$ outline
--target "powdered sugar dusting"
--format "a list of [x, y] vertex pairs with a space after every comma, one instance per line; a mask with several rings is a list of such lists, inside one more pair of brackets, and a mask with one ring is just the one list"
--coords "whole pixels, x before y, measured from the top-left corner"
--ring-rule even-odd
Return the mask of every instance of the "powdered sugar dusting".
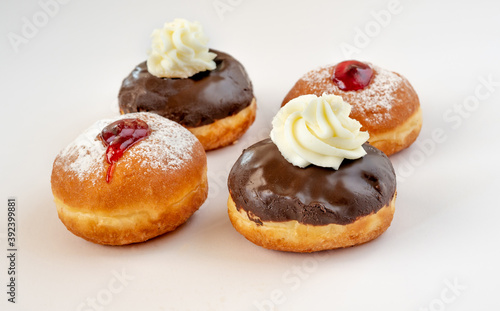
[[[140, 159], [140, 166], [145, 170], [158, 170], [167, 171], [179, 169], [184, 163], [192, 158], [193, 152], [193, 146], [197, 141], [196, 137], [180, 125], [156, 114], [144, 112], [123, 115], [113, 119], [102, 120], [95, 123], [59, 153], [58, 159], [65, 170], [74, 174], [78, 179], [83, 180], [92, 175], [105, 176], [108, 164], [105, 159], [106, 148], [98, 137], [104, 127], [111, 123], [120, 119], [131, 118], [138, 118], [146, 122], [151, 130], [151, 134], [131, 147], [125, 152], [133, 152], [136, 159]], [[122, 165], [127, 167], [132, 164], [131, 158], [125, 156], [117, 162], [117, 166]]]
[[404, 79], [395, 73], [381, 68], [368, 63], [374, 69], [375, 74], [370, 84], [365, 89], [354, 91], [346, 91], [340, 90], [336, 84], [331, 79], [333, 72], [333, 65], [328, 65], [309, 72], [301, 78], [307, 85], [311, 92], [319, 96], [323, 93], [341, 95], [345, 101], [353, 105], [353, 113], [363, 115], [369, 123], [379, 124], [392, 117], [390, 111], [392, 107], [394, 99], [393, 95], [400, 86]]

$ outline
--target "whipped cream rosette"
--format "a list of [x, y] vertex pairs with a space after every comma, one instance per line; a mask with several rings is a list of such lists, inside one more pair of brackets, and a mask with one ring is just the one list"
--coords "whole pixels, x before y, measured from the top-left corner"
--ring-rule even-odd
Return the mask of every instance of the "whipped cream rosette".
[[199, 72], [216, 69], [216, 64], [214, 61], [216, 54], [209, 51], [207, 44], [209, 40], [204, 33], [201, 24], [197, 22], [190, 22], [184, 19], [175, 19], [173, 22], [165, 23], [163, 28], [154, 30], [151, 36], [152, 40], [152, 44], [151, 49], [148, 53], [147, 67], [149, 72], [157, 77], [176, 78], [187, 78], [192, 76]]
[[273, 128], [271, 132], [271, 139], [275, 143], [285, 159], [294, 165], [303, 168], [311, 164], [318, 166], [338, 169], [344, 159], [357, 159], [363, 157], [366, 153], [362, 146], [369, 138], [369, 133], [360, 131], [361, 123], [349, 117], [352, 107], [339, 96], [324, 94], [319, 97], [315, 95], [303, 95], [292, 100], [282, 107], [272, 121]]

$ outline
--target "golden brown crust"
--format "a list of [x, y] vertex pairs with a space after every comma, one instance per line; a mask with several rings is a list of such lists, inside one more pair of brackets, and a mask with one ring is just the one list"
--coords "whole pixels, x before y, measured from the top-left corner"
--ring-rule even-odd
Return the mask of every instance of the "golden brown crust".
[[[166, 163], [170, 160], [168, 156], [171, 149], [177, 146], [160, 146], [165, 152], [165, 158], [155, 159], [156, 163], [144, 160], [143, 156], [133, 149], [148, 141], [149, 137], [135, 145], [124, 153], [122, 158], [118, 161], [110, 183], [105, 182], [107, 165], [104, 153], [99, 157], [103, 164], [97, 165], [98, 169], [83, 176], [78, 176], [69, 169], [79, 156], [79, 152], [62, 152], [55, 158], [51, 179], [52, 190], [60, 218], [70, 231], [90, 241], [102, 244], [118, 245], [141, 242], [174, 229], [181, 224], [198, 209], [207, 197], [208, 191], [206, 172], [207, 168], [206, 154], [201, 144], [181, 126], [167, 120], [174, 125], [169, 130], [183, 131], [193, 143], [187, 151], [191, 155], [187, 156], [175, 167]], [[158, 169], [158, 165], [164, 163], [166, 169]], [[101, 143], [99, 140], [92, 143]]]
[[216, 121], [210, 124], [198, 127], [187, 127], [198, 139], [202, 144], [205, 150], [211, 150], [223, 147], [233, 143], [245, 133], [254, 121], [256, 116], [256, 100], [254, 98], [249, 106], [245, 108], [236, 114]]
[[69, 231], [78, 236], [95, 243], [107, 245], [123, 245], [145, 241], [173, 230], [184, 223], [202, 205], [206, 198], [208, 193], [208, 186], [206, 174], [193, 189], [186, 189], [185, 195], [177, 202], [169, 203], [169, 205], [161, 206], [161, 201], [156, 205], [143, 204], [139, 207], [133, 205], [118, 207], [122, 211], [126, 209], [131, 213], [121, 215], [102, 212], [83, 212], [73, 207], [67, 205], [59, 198], [55, 196], [55, 201], [59, 217]]
[[390, 226], [395, 209], [395, 205], [396, 193], [390, 204], [383, 207], [376, 213], [365, 216], [358, 219], [353, 223], [346, 225], [331, 224], [322, 226], [306, 225], [296, 221], [278, 222], [273, 222], [265, 221], [260, 225], [250, 219], [247, 214], [243, 209], [238, 210], [230, 195], [227, 203], [229, 217], [235, 229], [251, 242], [262, 247], [275, 250], [295, 252], [311, 252], [339, 248], [348, 247], [360, 244], [373, 240], [382, 234]]
[[[332, 82], [331, 77], [335, 69], [335, 65], [314, 69], [299, 79], [286, 96], [282, 103], [282, 107], [292, 99], [302, 95], [311, 94], [321, 96], [324, 92], [341, 96], [347, 102], [353, 106], [350, 116], [358, 121], [362, 124], [362, 130], [369, 132], [370, 136], [369, 142], [372, 143], [374, 137], [378, 135], [386, 136], [390, 133], [396, 131], [420, 110], [420, 105], [418, 96], [413, 88], [407, 79], [398, 73], [385, 71], [391, 74], [394, 79], [398, 80], [397, 87], [380, 90], [373, 89], [360, 96], [360, 91], [342, 91]], [[401, 133], [397, 133], [400, 137], [394, 141], [388, 140], [378, 148], [388, 155], [392, 154], [408, 147], [416, 138], [420, 132], [421, 120], [419, 127], [417, 122], [409, 122], [415, 126], [413, 130], [406, 132], [410, 137], [401, 137]], [[377, 96], [388, 98], [390, 99], [390, 110], [375, 104], [367, 104], [376, 101]], [[374, 67], [375, 75], [374, 80], [382, 71], [382, 69]], [[384, 117], [375, 118], [376, 114]]]
[[422, 112], [420, 108], [402, 124], [391, 130], [381, 133], [371, 134], [369, 140], [370, 144], [382, 151], [387, 155], [391, 155], [408, 147], [416, 140], [420, 132], [422, 125]]

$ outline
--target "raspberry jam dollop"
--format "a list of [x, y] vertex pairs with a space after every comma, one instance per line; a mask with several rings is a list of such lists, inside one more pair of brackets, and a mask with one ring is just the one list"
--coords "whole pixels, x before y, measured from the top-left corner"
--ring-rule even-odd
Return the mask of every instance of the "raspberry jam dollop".
[[100, 134], [100, 137], [106, 147], [106, 160], [110, 165], [107, 171], [106, 180], [109, 184], [111, 180], [115, 167], [117, 161], [121, 158], [125, 151], [135, 144], [149, 135], [151, 131], [147, 123], [137, 118], [124, 119], [113, 122], [105, 127]]
[[340, 63], [336, 65], [332, 78], [333, 82], [336, 83], [339, 88], [344, 91], [354, 91], [363, 89], [368, 86], [372, 79], [374, 73], [372, 68], [367, 64], [354, 60], [349, 60]]

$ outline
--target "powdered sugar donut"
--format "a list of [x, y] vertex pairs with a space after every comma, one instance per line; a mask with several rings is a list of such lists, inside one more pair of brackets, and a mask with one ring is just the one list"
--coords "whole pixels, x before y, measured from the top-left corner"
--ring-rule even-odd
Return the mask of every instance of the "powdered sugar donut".
[[329, 65], [312, 70], [299, 79], [286, 96], [282, 103], [282, 107], [292, 99], [304, 94], [313, 94], [319, 96], [324, 93], [339, 95], [347, 102], [352, 105], [351, 117], [362, 124], [362, 129], [369, 132], [370, 136], [369, 143], [382, 151], [388, 156], [408, 147], [416, 140], [422, 125], [422, 114], [418, 97], [415, 91], [407, 79], [399, 74], [368, 63], [350, 60], [334, 65]]
[[186, 129], [174, 122], [155, 114], [143, 112], [129, 114], [110, 120], [98, 121], [58, 154], [54, 162], [51, 179], [52, 190], [60, 219], [72, 233], [87, 240], [100, 244], [121, 245], [145, 241], [174, 229], [186, 221], [201, 205], [207, 197], [208, 189], [206, 172], [207, 168], [205, 152], [200, 142]]

